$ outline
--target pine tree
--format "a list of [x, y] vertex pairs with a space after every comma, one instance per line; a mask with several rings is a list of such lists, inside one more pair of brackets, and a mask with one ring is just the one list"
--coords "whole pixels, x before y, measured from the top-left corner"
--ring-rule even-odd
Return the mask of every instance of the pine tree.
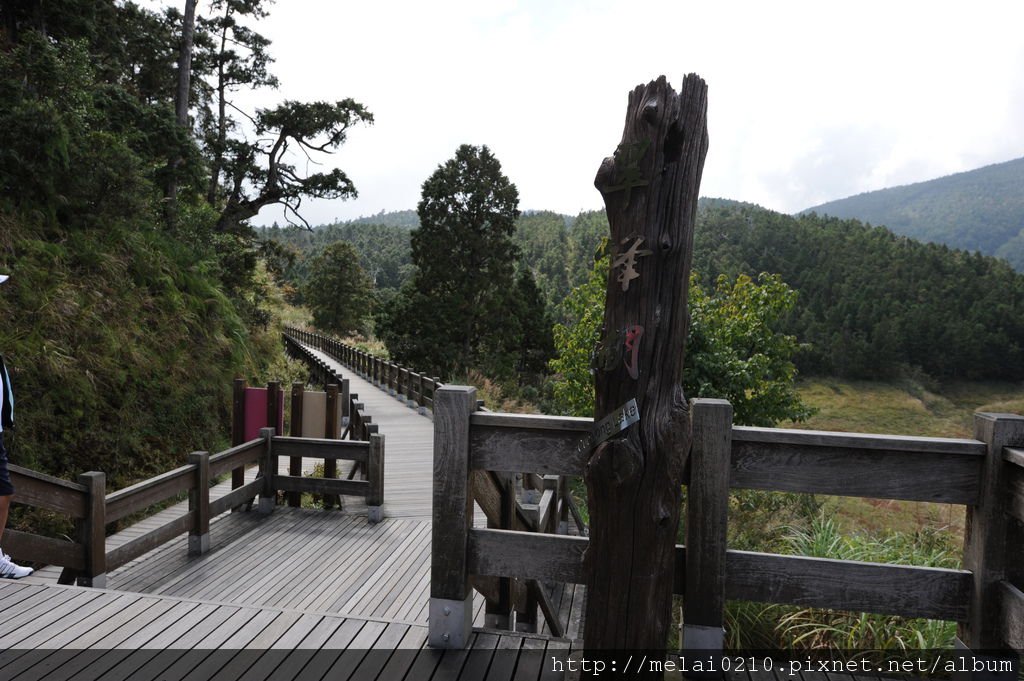
[[411, 282], [395, 300], [385, 315], [379, 332], [398, 361], [447, 376], [486, 364], [486, 348], [505, 347], [499, 340], [507, 335], [509, 319], [508, 294], [514, 287], [514, 270], [519, 251], [511, 240], [518, 214], [518, 190], [501, 171], [500, 163], [486, 146], [461, 145], [453, 158], [442, 165], [426, 180], [417, 210], [421, 225], [412, 235], [412, 260], [417, 270]]

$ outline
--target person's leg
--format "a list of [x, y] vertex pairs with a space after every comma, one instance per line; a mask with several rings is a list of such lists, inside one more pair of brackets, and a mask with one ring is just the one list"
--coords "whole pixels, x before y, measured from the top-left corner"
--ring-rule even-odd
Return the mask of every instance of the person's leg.
[[[14, 488], [11, 482], [7, 464], [6, 452], [3, 446], [2, 432], [0, 435], [0, 540], [5, 529]], [[20, 566], [12, 562], [6, 554], [0, 548], [0, 577], [17, 579], [32, 574], [34, 569]]]
[[[3, 532], [5, 528], [12, 497], [11, 495], [0, 496], [0, 543], [2, 540]], [[1, 542], [0, 546], [2, 546]]]

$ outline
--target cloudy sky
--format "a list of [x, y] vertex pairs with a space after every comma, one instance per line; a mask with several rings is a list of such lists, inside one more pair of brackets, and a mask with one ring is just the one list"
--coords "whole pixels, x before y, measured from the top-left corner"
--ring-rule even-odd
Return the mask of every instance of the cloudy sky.
[[[345, 146], [328, 161], [347, 171], [361, 193], [356, 201], [307, 203], [306, 217], [314, 224], [415, 207], [423, 181], [463, 143], [490, 146], [519, 190], [522, 209], [548, 209], [570, 214], [603, 205], [592, 180], [602, 158], [612, 153], [621, 135], [628, 91], [664, 73], [677, 88], [688, 71], [700, 74], [708, 82], [710, 143], [701, 195], [739, 199], [788, 213], [852, 194], [922, 180], [1024, 156], [1024, 1], [971, 1], [744, 2], [676, 0], [423, 0], [279, 0], [256, 28], [271, 40], [281, 89], [256, 96], [239, 93], [243, 106], [272, 105], [284, 98], [305, 100], [355, 98], [374, 112], [375, 125], [353, 129]], [[281, 220], [280, 211], [265, 210], [258, 222]]]

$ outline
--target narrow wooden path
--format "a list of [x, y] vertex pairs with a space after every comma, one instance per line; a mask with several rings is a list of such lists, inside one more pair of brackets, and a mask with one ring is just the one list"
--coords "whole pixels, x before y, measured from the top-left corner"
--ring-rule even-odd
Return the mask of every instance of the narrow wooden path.
[[384, 511], [386, 517], [395, 518], [399, 517], [420, 518], [429, 521], [431, 516], [433, 461], [433, 423], [429, 415], [408, 407], [405, 402], [394, 397], [320, 351], [306, 346], [308, 351], [319, 358], [349, 380], [350, 392], [357, 395], [385, 438], [385, 494]]
[[[299, 509], [278, 505], [269, 516], [252, 511], [223, 514], [211, 522], [211, 551], [201, 556], [189, 556], [187, 537], [182, 536], [108, 574], [107, 590], [56, 585], [58, 569], [44, 569], [19, 582], [0, 582], [0, 651], [0, 679], [239, 679], [393, 678], [397, 679], [562, 678], [542, 666], [546, 650], [565, 657], [580, 631], [582, 596], [570, 587], [553, 599], [569, 627], [566, 639], [480, 629], [472, 637], [473, 651], [439, 651], [425, 647], [430, 584], [433, 425], [430, 414], [414, 409], [323, 355], [346, 378], [385, 438], [385, 494], [383, 522], [368, 524], [364, 500], [346, 496], [341, 510]], [[180, 503], [106, 540], [108, 547], [118, 546], [188, 510]], [[474, 620], [479, 628], [484, 622], [484, 598], [477, 597]], [[212, 499], [231, 491], [229, 480], [210, 489]]]

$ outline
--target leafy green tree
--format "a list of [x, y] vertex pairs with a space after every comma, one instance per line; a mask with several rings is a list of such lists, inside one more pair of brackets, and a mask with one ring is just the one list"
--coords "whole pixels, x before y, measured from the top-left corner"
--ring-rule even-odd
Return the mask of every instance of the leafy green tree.
[[501, 171], [500, 163], [487, 147], [460, 146], [454, 157], [442, 165], [426, 180], [417, 210], [422, 226], [411, 234], [412, 258], [416, 270], [411, 283], [393, 302], [380, 332], [392, 355], [399, 361], [446, 376], [485, 364], [483, 348], [502, 347], [503, 319], [507, 314], [507, 292], [514, 287], [513, 273], [518, 253], [512, 238], [518, 211], [518, 190]]
[[[795, 339], [777, 331], [780, 319], [795, 304], [796, 294], [776, 276], [764, 275], [756, 282], [743, 275], [733, 281], [721, 276], [712, 291], [706, 291], [695, 276], [691, 282], [689, 304], [692, 321], [688, 333], [683, 385], [687, 397], [713, 397], [727, 399], [733, 404], [735, 423], [768, 426], [783, 420], [802, 420], [812, 413], [801, 401], [793, 386], [796, 374], [792, 359], [797, 347]], [[586, 282], [572, 291], [564, 306], [570, 322], [554, 326], [554, 338], [558, 356], [549, 363], [557, 376], [553, 386], [555, 404], [560, 411], [573, 415], [592, 416], [594, 396], [591, 355], [598, 340], [603, 314], [609, 259], [605, 256], [595, 263]]]
[[691, 321], [687, 341], [687, 361], [684, 370], [684, 390], [688, 396], [725, 398], [733, 404], [736, 422], [748, 425], [771, 426], [783, 420], [803, 420], [812, 414], [803, 403], [794, 388], [797, 371], [792, 359], [798, 348], [796, 337], [779, 332], [780, 321], [795, 305], [798, 295], [776, 275], [762, 274], [756, 282], [746, 275], [739, 275], [733, 282], [723, 275], [718, 278], [712, 291], [705, 289], [696, 278], [691, 282], [689, 302]]
[[568, 275], [568, 239], [564, 216], [548, 211], [540, 211], [521, 215], [517, 222], [514, 240], [521, 253], [521, 263], [532, 271], [536, 284], [540, 289], [549, 305], [560, 303], [570, 291]]
[[348, 242], [339, 241], [325, 247], [311, 262], [309, 277], [304, 287], [303, 299], [312, 312], [314, 325], [322, 331], [343, 335], [363, 330], [365, 320], [369, 317], [372, 298], [372, 282], [359, 263], [358, 253]]

